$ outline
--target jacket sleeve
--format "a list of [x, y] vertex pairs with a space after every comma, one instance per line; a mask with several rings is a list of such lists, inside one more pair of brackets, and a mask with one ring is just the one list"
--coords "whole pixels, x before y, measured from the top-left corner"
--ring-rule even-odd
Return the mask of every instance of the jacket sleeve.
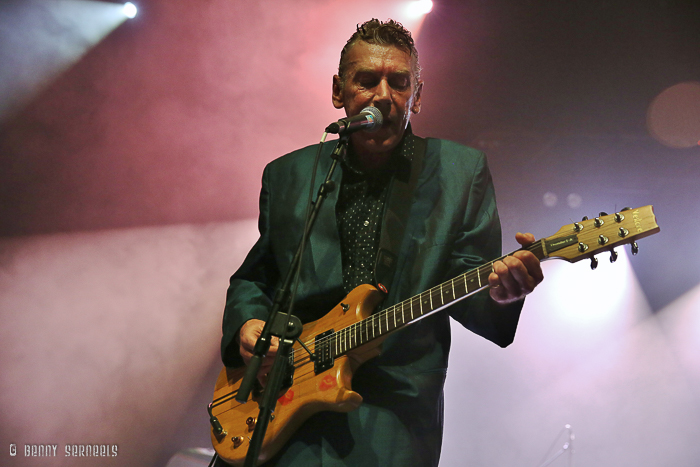
[[239, 353], [238, 345], [236, 337], [241, 326], [250, 319], [266, 320], [272, 304], [272, 296], [279, 279], [279, 274], [276, 262], [271, 252], [269, 221], [270, 194], [269, 189], [269, 165], [263, 173], [262, 186], [259, 203], [259, 214], [258, 227], [261, 236], [248, 254], [242, 265], [231, 277], [226, 299], [223, 322], [223, 334], [221, 342], [221, 354], [224, 365], [230, 367], [243, 366], [243, 361]]
[[[484, 264], [501, 256], [501, 228], [496, 203], [495, 191], [485, 156], [482, 152], [474, 165], [472, 182], [467, 187], [463, 224], [455, 237], [448, 263], [449, 265], [445, 280]], [[470, 330], [492, 341], [500, 346], [505, 347], [513, 341], [523, 301], [503, 306], [492, 300], [487, 288], [451, 308], [449, 314], [457, 321]]]

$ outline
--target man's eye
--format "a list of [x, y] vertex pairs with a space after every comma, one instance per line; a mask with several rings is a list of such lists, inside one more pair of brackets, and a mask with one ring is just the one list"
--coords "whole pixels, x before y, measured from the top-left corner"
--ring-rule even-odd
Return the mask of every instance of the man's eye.
[[403, 90], [407, 89], [410, 85], [410, 78], [406, 77], [397, 77], [392, 79], [390, 83], [392, 87], [396, 89]]
[[378, 83], [378, 82], [375, 78], [371, 77], [361, 77], [358, 81], [361, 86], [365, 88], [370, 88], [375, 87]]

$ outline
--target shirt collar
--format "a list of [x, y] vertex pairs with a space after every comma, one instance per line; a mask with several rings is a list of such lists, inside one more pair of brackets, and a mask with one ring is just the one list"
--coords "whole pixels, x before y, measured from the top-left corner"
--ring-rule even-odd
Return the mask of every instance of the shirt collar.
[[[401, 141], [392, 152], [390, 160], [386, 168], [385, 172], [392, 174], [400, 167], [410, 166], [414, 154], [415, 148], [414, 136], [410, 122], [409, 122], [403, 136]], [[344, 156], [341, 160], [341, 165], [343, 170], [359, 176], [365, 176], [367, 175], [358, 165], [351, 146]]]

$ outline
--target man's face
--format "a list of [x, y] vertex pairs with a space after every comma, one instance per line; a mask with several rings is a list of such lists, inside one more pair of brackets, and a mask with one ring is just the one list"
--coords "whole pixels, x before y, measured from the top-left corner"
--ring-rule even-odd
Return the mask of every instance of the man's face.
[[358, 154], [387, 155], [399, 144], [410, 119], [411, 113], [418, 113], [420, 109], [420, 98], [423, 82], [417, 82], [414, 76], [411, 55], [393, 46], [370, 44], [360, 40], [347, 51], [347, 63], [344, 83], [337, 74], [333, 79], [333, 103], [336, 108], [344, 108], [347, 116], [358, 115], [364, 107], [373, 106], [381, 111], [384, 119], [381, 129], [375, 132], [358, 131], [352, 135], [353, 145]]

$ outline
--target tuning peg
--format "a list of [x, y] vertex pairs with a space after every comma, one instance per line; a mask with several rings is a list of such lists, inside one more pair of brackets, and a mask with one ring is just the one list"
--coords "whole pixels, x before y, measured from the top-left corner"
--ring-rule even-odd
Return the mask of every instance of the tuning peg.
[[591, 262], [590, 266], [592, 270], [595, 270], [597, 268], [598, 264], [598, 259], [595, 257], [591, 257]]
[[625, 219], [624, 215], [622, 215], [619, 211], [617, 214], [616, 212], [614, 216], [615, 222], [620, 223]]
[[618, 254], [615, 250], [611, 250], [610, 253], [611, 253], [610, 258], [610, 262], [613, 263], [617, 260], [618, 256]]
[[629, 207], [625, 207], [620, 211], [622, 212], [627, 211], [632, 209]]
[[582, 221], [585, 221], [589, 219], [588, 216], [583, 216]]
[[605, 222], [600, 218], [607, 215], [607, 213], [601, 211], [598, 217], [596, 217], [594, 223], [595, 227], [601, 227]]
[[631, 245], [631, 251], [633, 255], [637, 255], [639, 250], [639, 248], [637, 242], [633, 242]]

